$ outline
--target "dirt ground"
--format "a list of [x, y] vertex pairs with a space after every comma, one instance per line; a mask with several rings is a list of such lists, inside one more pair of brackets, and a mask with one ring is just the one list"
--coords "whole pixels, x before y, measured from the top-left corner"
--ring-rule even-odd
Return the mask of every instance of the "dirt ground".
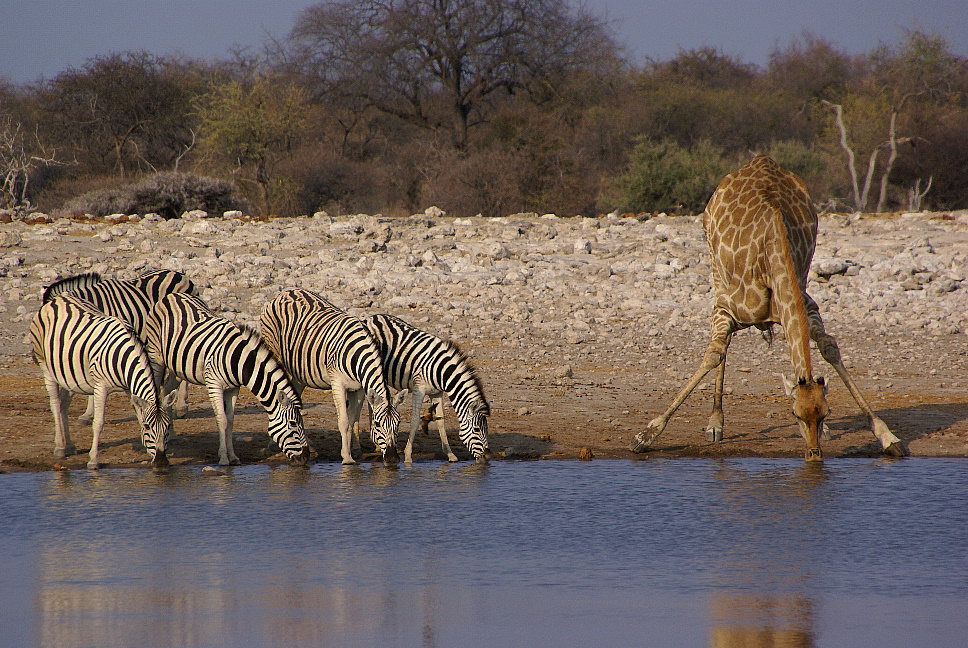
[[[712, 373], [686, 401], [650, 453], [634, 454], [627, 449], [631, 438], [667, 406], [699, 362], [706, 340], [666, 332], [662, 337], [644, 336], [641, 343], [586, 342], [577, 346], [554, 340], [532, 341], [482, 340], [471, 350], [492, 405], [489, 439], [495, 459], [574, 460], [587, 447], [595, 461], [608, 458], [701, 457], [803, 457], [804, 447], [778, 375], [790, 366], [782, 340], [769, 347], [755, 334], [743, 331], [734, 338], [727, 365], [726, 427], [722, 443], [707, 443], [703, 431], [711, 405]], [[905, 443], [912, 456], [968, 457], [968, 337], [963, 334], [913, 339], [909, 336], [866, 338], [860, 331], [838, 336], [849, 368], [873, 408]], [[26, 356], [5, 356], [0, 365], [0, 470], [84, 469], [91, 438], [90, 426], [76, 423], [87, 398], [76, 396], [71, 406], [72, 434], [80, 454], [56, 461], [53, 455], [53, 420], [39, 370]], [[829, 427], [833, 439], [822, 443], [825, 458], [880, 455], [879, 447], [864, 418], [831, 368], [824, 367], [831, 386]], [[216, 463], [218, 446], [216, 421], [201, 387], [190, 389], [190, 414], [174, 423], [178, 438], [168, 454], [174, 465]], [[102, 468], [145, 465], [133, 410], [123, 394], [111, 395], [101, 449]], [[243, 388], [236, 417], [236, 450], [243, 462], [283, 463], [283, 455], [267, 456], [266, 414]], [[308, 389], [304, 395], [307, 431], [320, 461], [339, 461], [339, 440], [330, 393]], [[446, 461], [433, 426], [427, 435], [418, 432], [414, 458], [420, 461]], [[470, 458], [457, 437], [457, 420], [449, 407], [446, 412], [449, 440], [462, 461]], [[410, 412], [403, 408], [399, 447], [405, 444]], [[364, 435], [363, 462], [380, 460]]]

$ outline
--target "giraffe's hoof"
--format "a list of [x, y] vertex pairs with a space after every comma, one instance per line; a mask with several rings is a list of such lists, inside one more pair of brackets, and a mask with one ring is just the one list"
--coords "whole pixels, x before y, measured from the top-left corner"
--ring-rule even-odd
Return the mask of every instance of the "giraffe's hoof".
[[708, 442], [721, 442], [723, 438], [723, 431], [721, 427], [707, 427], [706, 430], [706, 437]]
[[882, 451], [887, 456], [899, 458], [905, 456], [909, 456], [909, 451], [904, 446], [900, 440], [891, 444]]
[[630, 450], [634, 453], [644, 453], [651, 449], [651, 444], [645, 433], [639, 433], [634, 436], [630, 445]]

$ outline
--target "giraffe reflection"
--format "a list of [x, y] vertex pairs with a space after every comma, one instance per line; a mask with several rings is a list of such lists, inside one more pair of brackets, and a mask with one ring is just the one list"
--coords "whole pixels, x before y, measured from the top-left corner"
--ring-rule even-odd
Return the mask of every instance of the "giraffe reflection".
[[710, 640], [710, 648], [813, 648], [815, 644], [813, 628], [814, 620], [814, 604], [812, 599], [794, 596], [775, 596], [744, 594], [723, 594], [714, 596], [711, 604], [712, 628]]

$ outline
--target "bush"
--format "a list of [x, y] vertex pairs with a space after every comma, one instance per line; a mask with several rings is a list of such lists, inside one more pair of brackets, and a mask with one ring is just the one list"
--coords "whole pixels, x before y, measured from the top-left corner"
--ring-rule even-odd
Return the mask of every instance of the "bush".
[[723, 176], [733, 170], [733, 165], [725, 159], [722, 150], [708, 141], [701, 141], [688, 150], [670, 139], [657, 143], [648, 141], [639, 143], [632, 151], [628, 170], [616, 179], [612, 192], [611, 202], [623, 208], [638, 212], [662, 211], [684, 213], [697, 213], [702, 211]]
[[103, 216], [114, 213], [139, 214], [156, 213], [167, 219], [179, 218], [186, 211], [200, 209], [217, 215], [229, 210], [243, 209], [246, 203], [240, 197], [237, 187], [231, 182], [189, 173], [164, 172], [148, 176], [137, 182], [117, 188], [102, 189], [86, 193], [66, 202], [60, 211], [67, 214], [80, 213]]

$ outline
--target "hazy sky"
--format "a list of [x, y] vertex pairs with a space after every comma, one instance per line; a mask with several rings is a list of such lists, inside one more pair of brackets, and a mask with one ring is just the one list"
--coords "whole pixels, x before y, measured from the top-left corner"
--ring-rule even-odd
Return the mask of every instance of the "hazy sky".
[[[258, 47], [268, 35], [284, 37], [301, 9], [314, 3], [310, 0], [35, 0], [0, 0], [4, 24], [0, 47], [0, 75], [16, 83], [32, 83], [41, 77], [50, 78], [69, 67], [81, 67], [88, 58], [111, 52], [143, 49], [158, 54], [178, 53], [201, 58], [224, 57], [234, 45]], [[850, 53], [868, 52], [879, 43], [898, 44], [905, 28], [918, 28], [944, 36], [957, 54], [968, 56], [968, 0], [700, 0], [696, 1], [584, 0], [590, 10], [614, 21], [617, 34], [638, 62], [647, 56], [666, 60], [682, 49], [712, 46], [745, 61], [763, 65], [774, 45], [784, 46], [805, 30], [824, 37]]]

